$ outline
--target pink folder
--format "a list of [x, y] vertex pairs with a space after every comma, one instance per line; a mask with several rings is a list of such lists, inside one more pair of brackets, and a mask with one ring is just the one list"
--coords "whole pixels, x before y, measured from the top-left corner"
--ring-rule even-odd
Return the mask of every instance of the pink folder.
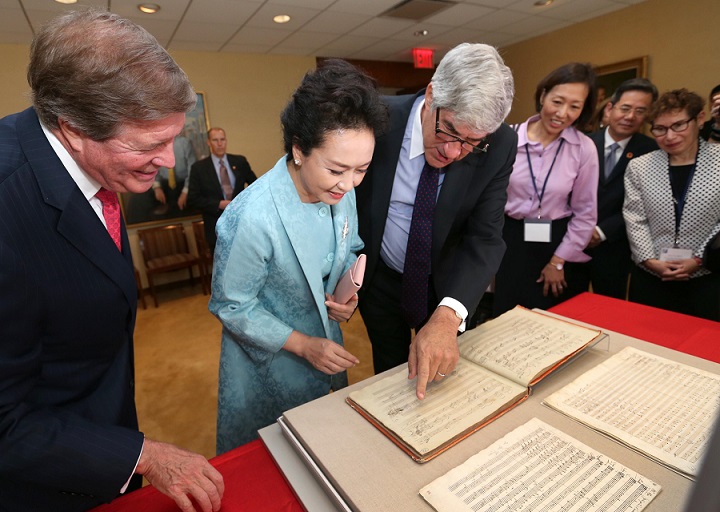
[[342, 304], [346, 304], [361, 287], [363, 280], [366, 264], [366, 255], [360, 254], [354, 264], [346, 271], [337, 284], [334, 294], [334, 302]]

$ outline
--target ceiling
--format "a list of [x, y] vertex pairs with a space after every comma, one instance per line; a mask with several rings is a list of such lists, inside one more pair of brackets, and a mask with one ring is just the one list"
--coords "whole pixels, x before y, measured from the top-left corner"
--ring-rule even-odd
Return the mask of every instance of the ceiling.
[[[91, 5], [105, 8], [133, 20], [146, 28], [170, 51], [179, 50], [300, 55], [388, 61], [412, 62], [412, 46], [435, 49], [435, 63], [451, 48], [461, 42], [481, 42], [501, 47], [611, 12], [646, 0], [556, 0], [548, 7], [536, 7], [533, 0], [152, 0], [161, 7], [160, 11], [152, 15], [141, 13], [136, 7], [143, 0], [79, 0], [74, 7]], [[74, 8], [49, 0], [0, 0], [0, 43], [29, 44], [35, 31], [47, 20], [61, 11]], [[419, 20], [386, 16], [386, 10], [409, 1], [402, 9]], [[291, 21], [281, 26], [271, 20], [278, 14], [291, 15]], [[419, 38], [415, 33], [427, 29], [428, 35]], [[426, 16], [421, 14], [437, 8], [442, 9]]]

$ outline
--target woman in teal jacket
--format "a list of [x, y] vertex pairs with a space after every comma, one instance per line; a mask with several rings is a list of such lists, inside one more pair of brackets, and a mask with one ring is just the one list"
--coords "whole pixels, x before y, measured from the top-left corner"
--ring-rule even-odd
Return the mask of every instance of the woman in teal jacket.
[[355, 260], [363, 245], [358, 235], [354, 187], [362, 181], [373, 154], [375, 137], [385, 126], [387, 115], [371, 79], [345, 61], [331, 60], [306, 75], [281, 116], [286, 154], [274, 167], [238, 196], [219, 218], [210, 310], [223, 324], [219, 379], [217, 450], [219, 454], [257, 438], [257, 430], [273, 423], [283, 412], [347, 385], [346, 369], [358, 363], [358, 359], [344, 349], [339, 322], [349, 319], [357, 305], [357, 296], [342, 304], [334, 302], [332, 294], [339, 279]]

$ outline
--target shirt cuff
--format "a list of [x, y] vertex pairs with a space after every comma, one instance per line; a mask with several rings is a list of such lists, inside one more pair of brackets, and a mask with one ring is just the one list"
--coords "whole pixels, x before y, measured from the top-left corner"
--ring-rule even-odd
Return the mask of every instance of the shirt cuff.
[[606, 241], [607, 239], [607, 237], [599, 226], [595, 226], [595, 230], [596, 230], [600, 237], [601, 241]]
[[119, 494], [123, 494], [126, 492], [127, 488], [129, 485], [133, 476], [134, 476], [138, 464], [143, 451], [144, 445], [144, 441], [143, 439], [143, 444], [141, 447], [140, 453], [137, 460], [132, 472], [128, 479], [121, 489], [120, 488]]
[[445, 306], [453, 309], [462, 321], [458, 329], [459, 332], [464, 332], [466, 329], [466, 323], [468, 312], [464, 305], [460, 302], [455, 299], [448, 297], [444, 297], [440, 302], [438, 306]]

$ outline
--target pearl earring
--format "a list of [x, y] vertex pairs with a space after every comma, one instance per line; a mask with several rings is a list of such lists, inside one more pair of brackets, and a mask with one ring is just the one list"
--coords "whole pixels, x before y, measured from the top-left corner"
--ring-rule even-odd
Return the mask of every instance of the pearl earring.
[[295, 159], [294, 161], [295, 165], [299, 166], [300, 165], [300, 161], [299, 159]]

